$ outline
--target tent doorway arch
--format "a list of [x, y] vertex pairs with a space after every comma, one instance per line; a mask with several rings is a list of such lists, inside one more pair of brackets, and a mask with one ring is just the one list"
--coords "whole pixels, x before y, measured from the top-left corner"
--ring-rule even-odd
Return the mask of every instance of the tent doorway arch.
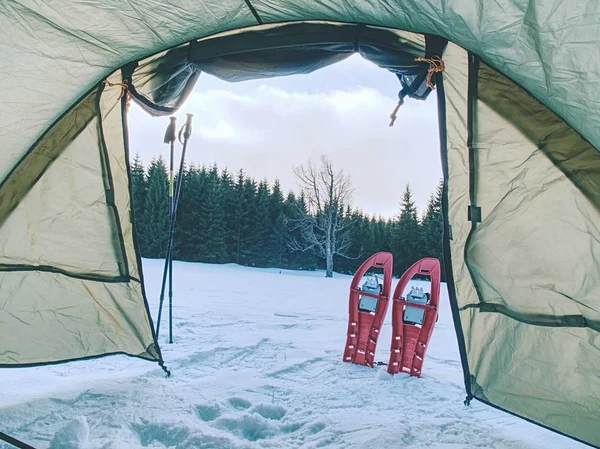
[[[1, 367], [28, 366], [123, 353], [163, 363], [145, 298], [129, 197], [126, 91], [153, 115], [171, 114], [179, 108], [202, 71], [230, 81], [289, 73], [306, 73], [356, 52], [399, 76], [402, 95], [420, 98], [430, 93], [429, 79], [437, 83], [441, 149], [445, 179], [444, 198], [446, 266], [468, 395], [592, 445], [599, 446], [600, 396], [598, 333], [600, 329], [600, 283], [598, 265], [600, 250], [600, 157], [594, 143], [600, 142], [592, 118], [577, 123], [581, 135], [566, 122], [576, 123], [573, 103], [590, 88], [585, 88], [561, 107], [534, 82], [528, 85], [543, 103], [491, 65], [498, 65], [498, 53], [487, 64], [488, 48], [475, 53], [439, 37], [349, 21], [288, 21], [239, 27], [176, 45], [145, 58], [125, 61], [109, 76], [95, 81], [86, 94], [46, 125], [40, 111], [35, 143], [19, 136], [2, 138], [14, 150], [0, 160], [3, 170], [0, 223], [4, 238], [1, 280], [7, 299], [5, 329], [11, 329], [0, 350]], [[51, 300], [46, 312], [52, 314], [55, 303], [78, 309], [78, 324], [65, 317], [65, 328], [94, 329], [94, 337], [83, 351], [67, 332], [59, 333], [51, 321], [37, 318], [43, 291]], [[445, 62], [445, 70], [429, 76], [432, 63], [415, 59], [437, 56]], [[35, 342], [25, 344], [18, 338], [33, 326], [39, 334]], [[75, 220], [63, 211], [94, 202]], [[107, 306], [120, 310], [116, 322], [98, 310]], [[55, 226], [42, 230], [50, 216]], [[74, 179], [72, 185], [63, 185], [63, 179]], [[114, 298], [127, 298], [126, 307]], [[86, 175], [73, 167], [87, 167]], [[259, 23], [259, 12], [249, 8]], [[65, 188], [78, 193], [66, 196]], [[508, 75], [520, 70], [508, 67]], [[428, 27], [413, 27], [424, 33]], [[49, 192], [53, 200], [43, 202]]]

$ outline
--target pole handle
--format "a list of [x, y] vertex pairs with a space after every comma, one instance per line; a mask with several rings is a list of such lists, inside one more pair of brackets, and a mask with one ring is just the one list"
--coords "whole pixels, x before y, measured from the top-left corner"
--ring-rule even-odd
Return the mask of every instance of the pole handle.
[[[189, 113], [187, 113], [186, 122], [184, 126], [180, 129], [179, 134], [179, 140], [182, 144], [190, 138], [192, 133], [192, 122], [193, 114]], [[183, 140], [182, 138], [183, 135]]]
[[176, 117], [170, 117], [170, 122], [166, 130], [164, 138], [164, 143], [168, 144], [174, 142], [176, 139]]

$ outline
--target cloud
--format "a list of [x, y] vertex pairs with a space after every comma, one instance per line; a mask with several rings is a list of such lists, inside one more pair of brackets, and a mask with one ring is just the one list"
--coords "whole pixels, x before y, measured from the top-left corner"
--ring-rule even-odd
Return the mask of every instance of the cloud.
[[[298, 190], [292, 169], [310, 159], [317, 162], [321, 154], [327, 154], [335, 165], [350, 174], [355, 188], [354, 205], [369, 214], [380, 214], [390, 217], [397, 213], [405, 184], [410, 183], [418, 205], [424, 208], [441, 175], [435, 95], [425, 102], [409, 100], [400, 109], [395, 127], [389, 128], [389, 116], [397, 101], [398, 82], [387, 77], [382, 84], [374, 74], [373, 85], [351, 85], [346, 79], [339, 88], [319, 89], [319, 84], [304, 76], [304, 86], [296, 78], [286, 85], [280, 78], [276, 84], [264, 79], [259, 82], [234, 84], [211, 82], [211, 88], [201, 91], [202, 79], [178, 115], [182, 121], [184, 112], [194, 113], [194, 134], [188, 148], [189, 161], [198, 164], [216, 164], [231, 171], [243, 170], [257, 179], [280, 180], [284, 189]], [[168, 118], [153, 119], [136, 110], [132, 110], [130, 122], [132, 152], [139, 151], [143, 160], [148, 161], [155, 154], [167, 154], [168, 147], [161, 142]], [[325, 85], [335, 85], [334, 81], [324, 76]], [[376, 68], [378, 76], [390, 74]], [[375, 70], [364, 63], [363, 71]], [[353, 71], [360, 70], [354, 60]]]
[[237, 136], [235, 131], [233, 127], [228, 123], [222, 119], [219, 119], [215, 125], [200, 124], [199, 129], [199, 134], [203, 137], [209, 140], [228, 140], [235, 139]]

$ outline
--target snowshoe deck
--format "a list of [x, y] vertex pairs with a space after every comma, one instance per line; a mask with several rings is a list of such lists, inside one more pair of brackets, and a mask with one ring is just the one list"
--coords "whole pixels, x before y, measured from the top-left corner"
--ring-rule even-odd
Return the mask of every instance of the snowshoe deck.
[[[440, 287], [440, 264], [438, 260], [433, 258], [424, 258], [412, 265], [403, 275], [397, 285], [393, 294], [392, 317], [392, 333], [391, 352], [388, 367], [388, 373], [395, 374], [401, 372], [408, 373], [412, 376], [420, 377], [427, 347], [437, 318]], [[422, 300], [425, 295], [418, 295], [414, 298], [401, 296], [414, 275], [430, 276], [431, 282], [431, 290], [429, 298]]]
[[[346, 344], [343, 356], [343, 361], [351, 363], [373, 367], [376, 347], [379, 334], [387, 309], [391, 289], [393, 258], [391, 253], [385, 252], [379, 252], [368, 258], [358, 269], [353, 278], [350, 289], [349, 306], [349, 318]], [[383, 269], [383, 282], [376, 288], [367, 282], [363, 286], [359, 285], [365, 274], [372, 267]]]

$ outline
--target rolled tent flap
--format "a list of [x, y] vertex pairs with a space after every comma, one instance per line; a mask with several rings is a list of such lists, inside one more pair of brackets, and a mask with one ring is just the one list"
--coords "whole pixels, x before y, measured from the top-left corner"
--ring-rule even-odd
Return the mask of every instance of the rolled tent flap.
[[[236, 82], [298, 74], [306, 74], [343, 60], [355, 53], [398, 76], [402, 88], [409, 87], [409, 96], [423, 100], [431, 91], [426, 85], [427, 63], [415, 61], [415, 57], [427, 55], [424, 35], [363, 25], [320, 22], [302, 22], [288, 24], [260, 25], [201, 39], [155, 55], [127, 68], [132, 72], [131, 79], [132, 92], [142, 107], [153, 115], [172, 114], [188, 96], [201, 71], [229, 82]], [[431, 48], [442, 50], [440, 44]]]
[[200, 71], [188, 60], [189, 45], [184, 45], [156, 54], [137, 63], [127, 65], [124, 69], [124, 77], [130, 79], [128, 89], [144, 110], [155, 116], [171, 114], [178, 110], [190, 93], [200, 75]]
[[476, 398], [596, 446], [600, 445], [600, 307], [600, 222], [599, 192], [600, 154], [562, 120], [517, 85], [473, 55], [452, 44], [444, 56], [447, 66], [444, 81], [447, 102], [452, 106], [447, 108], [449, 205], [448, 212], [453, 238], [450, 243], [453, 274], [468, 366], [468, 388]]
[[[140, 268], [134, 245], [132, 221], [129, 209], [129, 180], [126, 168], [128, 164], [122, 127], [120, 88], [106, 88], [102, 82], [65, 114], [31, 149], [8, 175], [0, 187], [0, 283], [2, 290], [0, 301], [0, 366], [11, 367], [51, 363], [121, 353], [157, 361], [161, 360], [144, 295]], [[120, 76], [115, 74], [110, 80], [120, 82]]]

